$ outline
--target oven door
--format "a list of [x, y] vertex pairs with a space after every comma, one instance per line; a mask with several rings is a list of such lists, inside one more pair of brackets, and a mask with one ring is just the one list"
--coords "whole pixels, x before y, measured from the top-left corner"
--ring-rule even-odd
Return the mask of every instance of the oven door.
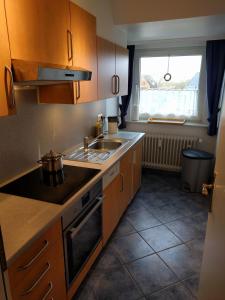
[[81, 216], [74, 221], [64, 232], [64, 239], [66, 263], [67, 288], [69, 287], [79, 272], [81, 271], [82, 267], [88, 259], [102, 238], [102, 197], [97, 197]]

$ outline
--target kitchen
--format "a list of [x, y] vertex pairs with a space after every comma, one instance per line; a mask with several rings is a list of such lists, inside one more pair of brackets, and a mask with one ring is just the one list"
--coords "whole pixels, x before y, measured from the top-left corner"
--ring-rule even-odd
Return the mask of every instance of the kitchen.
[[[95, 135], [94, 127], [98, 113], [108, 116], [117, 115], [117, 100], [113, 98], [115, 93], [120, 96], [125, 95], [127, 87], [127, 76], [123, 62], [127, 65], [126, 34], [124, 30], [114, 25], [111, 13], [110, 3], [101, 1], [95, 4], [87, 1], [87, 6], [82, 9], [78, 6], [71, 4], [71, 12], [67, 11], [66, 1], [45, 2], [44, 10], [34, 8], [35, 4], [24, 1], [24, 4], [8, 1], [1, 1], [6, 3], [7, 24], [9, 33], [11, 56], [14, 66], [14, 77], [30, 81], [30, 74], [36, 76], [37, 65], [31, 67], [27, 62], [40, 62], [58, 65], [80, 67], [87, 70], [94, 70], [91, 81], [85, 81], [55, 85], [43, 85], [38, 89], [28, 83], [15, 85], [15, 92], [16, 110], [13, 97], [9, 97], [12, 102], [9, 111], [4, 105], [3, 112], [11, 116], [1, 118], [1, 134], [4, 141], [1, 145], [1, 170], [0, 179], [2, 183], [8, 182], [34, 168], [35, 162], [51, 149], [64, 153], [74, 148], [74, 146], [82, 144], [83, 137]], [[118, 207], [106, 206], [109, 211], [117, 210], [117, 216], [115, 220], [105, 219], [106, 240], [109, 238], [119, 219], [140, 186], [140, 149], [136, 148], [144, 135], [135, 133], [128, 135], [120, 133], [110, 138], [119, 139], [123, 146], [101, 167], [101, 171], [76, 193], [75, 198], [71, 199], [62, 206], [36, 201], [28, 201], [24, 198], [19, 201], [15, 197], [5, 196], [1, 206], [9, 213], [1, 215], [1, 224], [4, 217], [3, 227], [9, 230], [9, 234], [5, 234], [3, 229], [3, 241], [6, 235], [6, 252], [9, 262], [16, 248], [16, 255], [12, 261], [23, 255], [21, 245], [32, 247], [32, 242], [39, 238], [54, 225], [58, 235], [62, 234], [57, 218], [68, 213], [73, 202], [84, 196], [86, 191], [94, 186], [103, 175], [105, 179], [110, 166], [114, 166], [114, 176], [117, 176], [110, 189], [105, 188], [108, 198], [118, 199], [118, 195], [111, 192], [116, 191], [123, 194], [124, 201], [118, 213]], [[67, 291], [67, 296], [60, 296], [47, 280], [45, 290], [40, 290], [40, 299], [44, 297], [45, 292], [50, 291], [45, 299], [50, 299], [55, 292], [54, 299], [72, 299], [83, 279], [101, 250], [97, 248], [87, 267], [75, 280]], [[63, 275], [67, 271], [62, 271], [65, 267], [62, 263], [65, 253], [57, 239], [53, 239], [52, 243], [57, 246], [62, 258], [59, 268]], [[118, 94], [119, 85], [115, 78], [113, 91], [111, 85], [111, 77], [117, 73], [121, 77], [120, 88]], [[60, 40], [60, 33], [68, 43], [55, 43], [55, 39], [48, 38], [53, 36], [57, 33]], [[25, 286], [20, 286], [25, 290], [29, 289], [34, 279], [31, 275], [25, 277], [30, 277], [30, 282]], [[100, 37], [97, 40], [98, 54], [94, 53], [96, 48], [96, 22], [97, 20], [97, 32]], [[67, 160], [66, 165], [84, 166], [79, 162], [75, 163]], [[36, 246], [30, 258], [41, 249], [42, 244]], [[21, 291], [12, 288], [11, 292], [16, 294], [10, 297], [17, 299], [17, 293]], [[113, 60], [104, 60], [104, 53], [109, 56], [113, 56]], [[117, 65], [117, 70], [115, 70], [115, 60], [123, 59]], [[27, 256], [24, 261], [19, 261], [20, 265], [28, 262]], [[10, 69], [6, 73], [10, 84]], [[90, 164], [90, 168], [97, 169], [95, 164]], [[76, 16], [69, 23], [72, 13]], [[82, 6], [82, 1], [75, 1], [78, 5]], [[11, 276], [11, 280], [23, 280]], [[130, 128], [127, 128], [131, 131], [143, 131]], [[85, 40], [90, 42], [86, 49]], [[62, 231], [67, 228], [69, 224], [65, 224]], [[65, 294], [66, 283], [65, 287], [60, 290]], [[10, 66], [10, 56], [6, 64]], [[47, 16], [51, 10], [51, 19]], [[58, 260], [53, 259], [52, 266]], [[29, 293], [26, 299], [32, 299]], [[120, 168], [115, 163], [120, 161]], [[101, 193], [94, 198], [101, 198]], [[17, 232], [12, 236], [15, 227]], [[53, 14], [53, 6], [57, 14]], [[59, 23], [59, 15], [63, 16]], [[6, 32], [3, 40], [7, 40]], [[129, 179], [127, 174], [133, 174]], [[27, 31], [28, 26], [33, 30]], [[115, 59], [115, 52], [119, 54]], [[52, 247], [49, 256], [53, 252]], [[93, 59], [87, 60], [89, 56]], [[108, 99], [99, 101], [97, 99]], [[62, 282], [55, 285], [60, 286]], [[47, 37], [42, 34], [47, 33]], [[31, 215], [31, 220], [27, 219]], [[4, 15], [1, 20], [5, 19]]]

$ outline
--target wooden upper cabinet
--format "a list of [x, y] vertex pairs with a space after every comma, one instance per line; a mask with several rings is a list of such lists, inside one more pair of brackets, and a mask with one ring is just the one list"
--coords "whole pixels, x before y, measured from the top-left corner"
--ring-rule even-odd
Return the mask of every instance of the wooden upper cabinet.
[[11, 69], [10, 71], [11, 66], [10, 51], [9, 46], [7, 29], [5, 13], [4, 4], [4, 0], [0, 0], [0, 116], [7, 116], [7, 115], [15, 113], [15, 100], [13, 90]]
[[69, 55], [69, 40], [68, 33], [70, 16], [69, 13], [69, 4], [68, 0], [5, 0], [6, 11], [11, 52], [12, 59], [24, 60], [34, 62], [48, 63], [65, 66], [72, 64], [72, 59], [70, 62], [68, 57]]
[[81, 81], [79, 87], [75, 82], [75, 91], [76, 95], [77, 103], [87, 102], [97, 100], [97, 56], [96, 33], [96, 18], [83, 9], [70, 1], [71, 30], [72, 36], [73, 60], [73, 66], [88, 70], [92, 72], [92, 76], [91, 81]]
[[128, 50], [124, 48], [117, 45], [116, 46], [116, 74], [118, 77], [117, 82], [118, 80], [117, 85], [118, 95], [123, 96], [123, 95], [127, 95], [128, 91]]
[[115, 45], [111, 42], [102, 38], [98, 37], [97, 38], [97, 45], [98, 67], [98, 97], [99, 99], [103, 99], [110, 98], [114, 96], [114, 83], [115, 67]]
[[101, 99], [110, 98], [110, 97], [126, 95], [128, 90], [128, 50], [102, 38], [98, 37], [97, 40], [98, 67], [98, 97]]

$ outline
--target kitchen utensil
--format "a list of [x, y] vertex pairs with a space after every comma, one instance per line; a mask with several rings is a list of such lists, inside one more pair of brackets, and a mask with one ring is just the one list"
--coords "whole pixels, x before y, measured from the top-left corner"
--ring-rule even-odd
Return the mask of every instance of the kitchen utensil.
[[44, 170], [48, 172], [55, 172], [59, 171], [63, 169], [63, 154], [54, 152], [55, 151], [50, 150], [50, 152], [46, 154], [39, 160], [37, 162], [41, 164], [43, 169]]

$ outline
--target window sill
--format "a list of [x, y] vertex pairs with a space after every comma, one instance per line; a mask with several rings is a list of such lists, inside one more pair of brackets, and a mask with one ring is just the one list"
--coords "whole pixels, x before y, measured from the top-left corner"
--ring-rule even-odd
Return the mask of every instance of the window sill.
[[156, 123], [158, 124], [152, 123], [148, 123], [147, 121], [141, 120], [139, 121], [127, 121], [127, 123], [144, 124], [150, 126], [160, 125], [161, 126], [183, 126], [200, 127], [207, 128], [208, 126], [207, 124], [199, 122], [199, 123], [190, 122], [186, 122], [183, 124], [171, 124], [173, 123], [169, 124], [170, 123], [166, 124], [162, 124]]

